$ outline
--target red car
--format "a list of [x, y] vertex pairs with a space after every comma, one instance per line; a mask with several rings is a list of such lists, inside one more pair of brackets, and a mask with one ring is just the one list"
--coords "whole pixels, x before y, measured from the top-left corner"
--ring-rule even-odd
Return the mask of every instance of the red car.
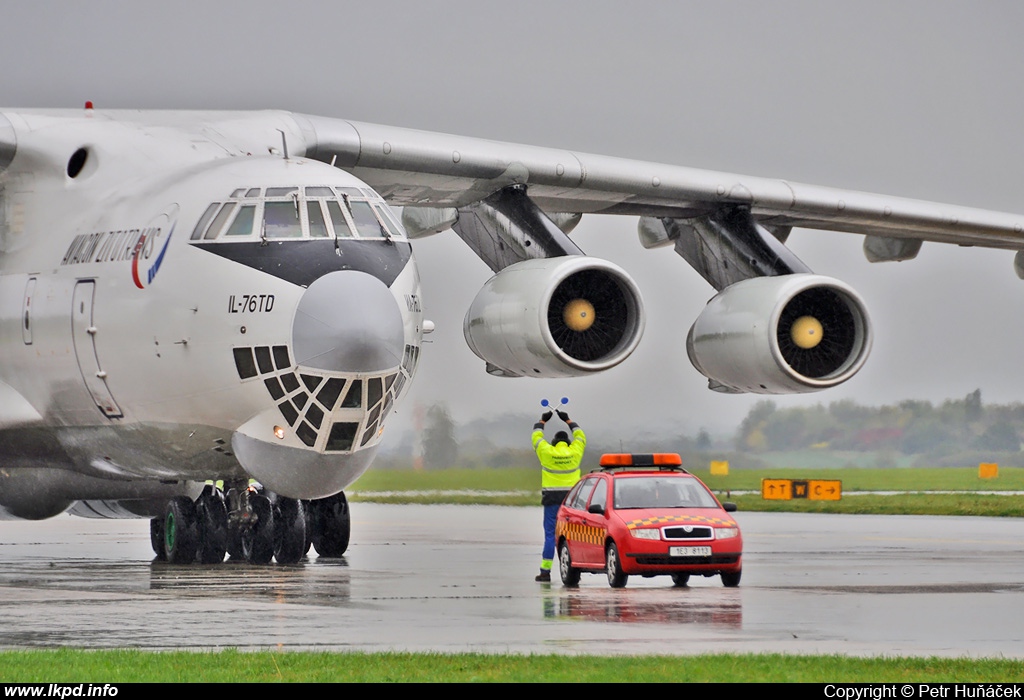
[[566, 587], [577, 586], [582, 572], [605, 572], [611, 588], [625, 587], [629, 575], [670, 575], [675, 585], [684, 586], [691, 575], [720, 576], [725, 587], [736, 587], [740, 582], [742, 566], [742, 539], [738, 525], [729, 513], [736, 511], [734, 503], [721, 504], [700, 480], [682, 469], [679, 454], [605, 454], [601, 460], [601, 470], [588, 474], [571, 490], [557, 515], [556, 541], [561, 579]]

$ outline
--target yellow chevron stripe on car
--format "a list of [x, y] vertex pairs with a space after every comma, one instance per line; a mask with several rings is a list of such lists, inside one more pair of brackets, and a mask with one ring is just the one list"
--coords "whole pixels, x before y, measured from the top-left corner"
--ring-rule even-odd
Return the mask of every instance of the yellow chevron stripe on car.
[[605, 531], [603, 528], [575, 523], [558, 522], [556, 526], [556, 539], [564, 536], [567, 540], [599, 545], [604, 543]]
[[712, 525], [716, 525], [728, 527], [736, 526], [735, 520], [711, 517], [690, 515], [679, 515], [677, 516], [665, 516], [653, 517], [640, 520], [631, 521], [626, 524], [628, 529], [633, 529], [655, 525], [662, 525], [674, 523], [686, 523]]

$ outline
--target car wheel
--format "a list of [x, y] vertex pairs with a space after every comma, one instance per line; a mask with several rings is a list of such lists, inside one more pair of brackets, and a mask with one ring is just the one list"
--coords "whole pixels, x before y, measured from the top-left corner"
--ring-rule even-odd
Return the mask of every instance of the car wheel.
[[690, 575], [685, 573], [675, 573], [671, 575], [674, 586], [679, 587], [684, 587], [687, 585]]
[[623, 572], [617, 547], [613, 541], [608, 546], [606, 552], [606, 573], [610, 587], [615, 588], [624, 588], [628, 580], [628, 575]]
[[726, 587], [736, 587], [739, 585], [741, 578], [741, 570], [731, 573], [727, 573], [723, 572], [721, 575], [722, 584]]
[[580, 570], [573, 567], [567, 543], [563, 541], [560, 545], [559, 550], [559, 571], [562, 582], [565, 587], [574, 588], [578, 586], [581, 575]]

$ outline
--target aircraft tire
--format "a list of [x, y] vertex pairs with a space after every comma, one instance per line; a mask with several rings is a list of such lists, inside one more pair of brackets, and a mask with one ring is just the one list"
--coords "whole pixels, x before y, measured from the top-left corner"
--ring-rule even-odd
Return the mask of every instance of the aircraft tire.
[[313, 546], [321, 557], [342, 557], [349, 546], [351, 527], [350, 512], [346, 496], [342, 492], [330, 497], [309, 502], [313, 509], [311, 520], [313, 524], [311, 538]]
[[302, 501], [290, 498], [279, 497], [276, 501], [274, 507], [274, 556], [279, 564], [292, 564], [298, 562], [305, 553], [306, 539], [306, 520], [305, 511]]
[[164, 518], [157, 518], [150, 519], [150, 531], [151, 545], [158, 561], [166, 561], [166, 552], [164, 544]]
[[[229, 517], [227, 522], [226, 539], [226, 551], [231, 560], [240, 561], [246, 560], [242, 545], [242, 528], [237, 517], [233, 518]], [[225, 496], [226, 504], [237, 504], [239, 500], [237, 489], [229, 489]]]
[[220, 492], [208, 484], [196, 502], [196, 506], [199, 535], [199, 546], [198, 551], [200, 562], [204, 564], [222, 563], [227, 550], [228, 530], [227, 513], [223, 498]]
[[273, 508], [268, 498], [263, 495], [254, 495], [249, 498], [249, 503], [255, 522], [243, 531], [241, 537], [242, 550], [246, 561], [252, 564], [268, 564], [274, 556], [274, 527]]
[[164, 545], [167, 562], [174, 564], [190, 564], [195, 560], [198, 546], [197, 517], [194, 502], [186, 496], [177, 496], [168, 501], [164, 521]]
[[305, 517], [305, 537], [304, 550], [303, 554], [307, 555], [312, 546], [313, 516], [312, 514], [313, 510], [312, 502], [308, 500], [303, 500], [303, 509]]
[[675, 573], [671, 575], [673, 583], [675, 587], [685, 587], [691, 575], [683, 573]]

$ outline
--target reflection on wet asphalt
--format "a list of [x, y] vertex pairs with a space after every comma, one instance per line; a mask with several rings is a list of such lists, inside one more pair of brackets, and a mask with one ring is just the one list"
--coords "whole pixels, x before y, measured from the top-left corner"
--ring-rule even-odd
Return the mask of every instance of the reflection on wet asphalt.
[[685, 654], [712, 651], [759, 651], [1024, 657], [1024, 633], [1017, 611], [1024, 609], [1024, 521], [1008, 519], [798, 515], [739, 513], [746, 544], [743, 581], [739, 589], [723, 589], [718, 578], [693, 578], [688, 587], [674, 588], [669, 577], [631, 577], [627, 589], [610, 590], [603, 576], [585, 574], [578, 589], [534, 582], [540, 533], [540, 508], [356, 505], [352, 548], [342, 560], [310, 558], [296, 565], [257, 567], [231, 562], [213, 566], [175, 566], [152, 561], [146, 521], [92, 521], [64, 517], [38, 523], [0, 521], [0, 647], [260, 648]]

